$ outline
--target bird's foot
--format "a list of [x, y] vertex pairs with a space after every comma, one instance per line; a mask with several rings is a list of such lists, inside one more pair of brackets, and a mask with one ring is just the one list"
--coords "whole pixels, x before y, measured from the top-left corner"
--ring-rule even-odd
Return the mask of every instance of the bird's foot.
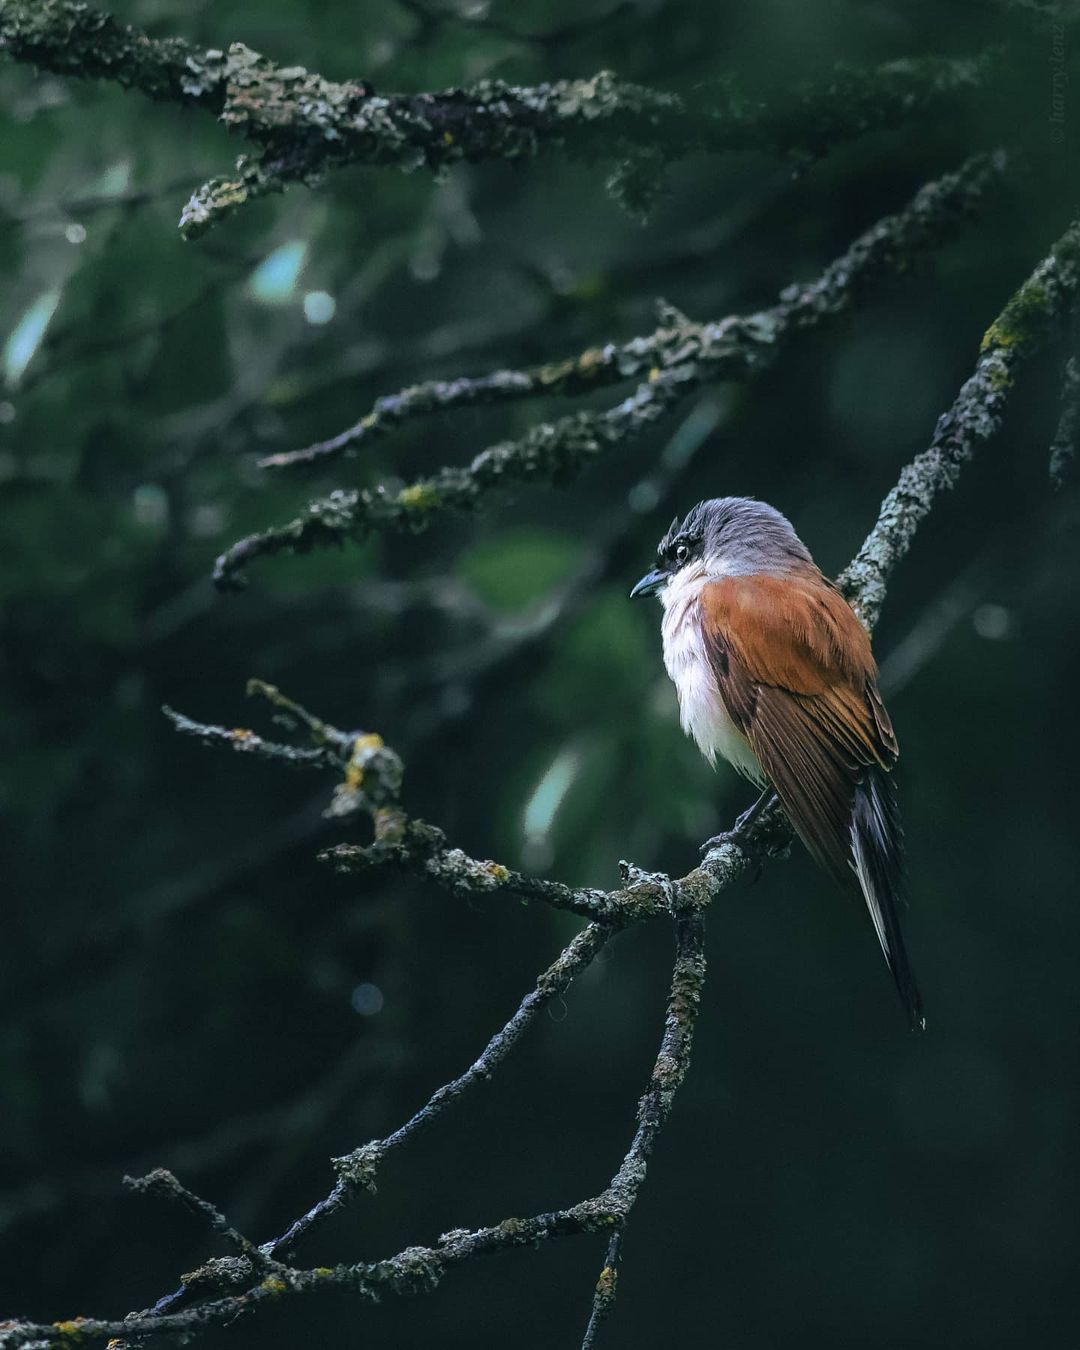
[[703, 844], [700, 851], [703, 854], [726, 843], [734, 844], [747, 851], [754, 850], [754, 841], [751, 835], [751, 828], [763, 811], [774, 799], [774, 794], [771, 788], [767, 788], [758, 799], [737, 818], [732, 828], [712, 837]]
[[737, 836], [736, 830], [722, 832], [707, 839], [699, 848], [699, 853], [703, 856], [709, 852], [726, 844], [733, 844], [740, 845], [742, 841]]
[[762, 872], [764, 859], [786, 847], [786, 840], [781, 842], [771, 837], [770, 829], [757, 830], [753, 828], [767, 808], [775, 802], [775, 795], [770, 788], [766, 790], [758, 800], [738, 817], [731, 829], [720, 833], [707, 840], [701, 847], [702, 856], [726, 844], [734, 845], [750, 858], [754, 869], [752, 881], [758, 880]]

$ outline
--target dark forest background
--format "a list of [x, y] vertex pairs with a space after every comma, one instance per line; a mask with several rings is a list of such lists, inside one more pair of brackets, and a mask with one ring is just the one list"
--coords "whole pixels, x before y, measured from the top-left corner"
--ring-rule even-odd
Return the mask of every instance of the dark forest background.
[[[728, 770], [713, 775], [683, 736], [660, 659], [657, 606], [626, 599], [672, 515], [710, 494], [756, 494], [788, 512], [827, 572], [842, 568], [873, 523], [880, 500], [970, 373], [982, 331], [1068, 222], [1077, 200], [1080, 83], [1068, 93], [1064, 141], [1050, 137], [1051, 33], [1034, 10], [981, 3], [503, 2], [429, 10], [388, 0], [117, 0], [117, 16], [212, 47], [240, 40], [278, 60], [396, 90], [433, 89], [494, 74], [524, 83], [609, 69], [655, 87], [685, 91], [722, 76], [779, 106], [835, 66], [1008, 45], [1008, 73], [949, 114], [867, 136], [801, 167], [752, 153], [682, 161], [644, 226], [603, 191], [604, 171], [551, 154], [532, 164], [456, 167], [444, 181], [358, 167], [247, 207], [197, 243], [177, 235], [180, 204], [239, 148], [209, 116], [0, 63], [0, 593], [2, 597], [0, 1015], [0, 1313], [53, 1318], [143, 1308], [207, 1255], [198, 1222], [122, 1190], [120, 1176], [166, 1164], [256, 1238], [270, 1237], [329, 1187], [329, 1158], [393, 1127], [474, 1056], [580, 921], [497, 897], [468, 904], [410, 882], [336, 877], [314, 857], [343, 831], [320, 817], [332, 783], [181, 741], [159, 711], [166, 702], [204, 721], [268, 725], [243, 696], [249, 675], [272, 681], [335, 724], [378, 729], [406, 758], [408, 804], [472, 852], [583, 884], [617, 885], [619, 857], [682, 874], [750, 796]], [[931, 518], [895, 579], [876, 640], [901, 741], [900, 786], [911, 856], [911, 936], [930, 1031], [909, 1036], [869, 928], [800, 851], [719, 900], [708, 916], [710, 978], [691, 1069], [630, 1230], [609, 1344], [995, 1349], [1071, 1340], [1078, 1309], [1078, 764], [1077, 491], [1050, 491], [1046, 457], [1057, 414], [1057, 358], [1044, 359], [1017, 388], [1005, 432]], [[326, 471], [269, 476], [254, 461], [340, 431], [382, 394], [422, 379], [545, 361], [653, 329], [658, 295], [699, 319], [755, 308], [819, 268], [923, 182], [1004, 138], [1026, 151], [978, 220], [843, 322], [798, 343], [754, 386], [705, 389], [688, 415], [619, 450], [568, 488], [521, 488], [478, 517], [441, 517], [429, 533], [257, 565], [245, 594], [218, 595], [208, 577], [217, 551], [335, 485], [409, 479], [564, 411], [565, 402], [467, 411], [410, 426]], [[378, 1257], [443, 1232], [567, 1204], [602, 1187], [625, 1148], [658, 1036], [670, 960], [668, 929], [648, 924], [620, 936], [490, 1084], [382, 1169], [378, 1195], [349, 1209], [312, 1242], [312, 1262]], [[213, 1345], [577, 1345], [603, 1245], [584, 1237], [468, 1265], [425, 1300], [307, 1300], [209, 1338]], [[484, 655], [516, 640], [629, 505], [638, 523], [587, 602], [485, 678]], [[639, 484], [673, 440], [686, 465], [662, 502]]]

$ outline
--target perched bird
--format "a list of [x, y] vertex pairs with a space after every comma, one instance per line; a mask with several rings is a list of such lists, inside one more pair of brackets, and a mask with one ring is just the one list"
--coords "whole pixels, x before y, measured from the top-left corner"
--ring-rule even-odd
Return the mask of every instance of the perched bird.
[[775, 795], [812, 857], [845, 889], [862, 896], [913, 1029], [926, 1026], [901, 931], [903, 843], [894, 785], [888, 773], [898, 758], [898, 744], [880, 692], [868, 634], [842, 595], [822, 574], [787, 518], [760, 500], [730, 497], [703, 501], [671, 526], [659, 544], [657, 566], [635, 585], [630, 596], [657, 594], [662, 602], [663, 661], [678, 693], [682, 726], [712, 764], [718, 753], [765, 792], [736, 824], [736, 838]]

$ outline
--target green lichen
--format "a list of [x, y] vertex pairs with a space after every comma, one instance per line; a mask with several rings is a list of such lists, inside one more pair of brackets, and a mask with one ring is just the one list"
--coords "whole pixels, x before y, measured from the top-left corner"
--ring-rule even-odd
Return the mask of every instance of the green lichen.
[[609, 1264], [604, 1266], [597, 1281], [596, 1292], [604, 1300], [614, 1299], [617, 1290], [618, 1276], [617, 1269]]
[[669, 1054], [661, 1053], [655, 1062], [653, 1073], [653, 1080], [662, 1090], [673, 1091], [678, 1087], [682, 1080], [684, 1073], [683, 1067], [677, 1059]]
[[372, 754], [383, 749], [385, 744], [381, 736], [376, 733], [368, 733], [355, 739], [346, 771], [345, 786], [352, 791], [358, 791], [363, 783], [365, 767]]
[[505, 866], [490, 860], [476, 860], [459, 849], [446, 849], [440, 858], [433, 860], [431, 867], [452, 884], [461, 886], [470, 891], [486, 892], [500, 889], [510, 880], [510, 873]]
[[345, 1155], [333, 1159], [333, 1165], [339, 1178], [348, 1184], [360, 1187], [374, 1194], [376, 1172], [382, 1156], [382, 1148], [378, 1142], [371, 1142]]
[[991, 389], [997, 392], [1002, 393], [1008, 390], [1014, 382], [1007, 366], [1004, 361], [991, 361], [987, 366], [987, 376]]
[[194, 193], [183, 209], [179, 223], [180, 232], [185, 239], [193, 240], [206, 232], [223, 217], [249, 201], [284, 189], [284, 179], [277, 173], [270, 173], [264, 167], [260, 155], [241, 155], [237, 160], [235, 175], [212, 177]]
[[387, 806], [376, 810], [373, 817], [374, 833], [377, 842], [386, 845], [398, 845], [403, 842], [410, 823], [405, 813], [399, 807]]
[[1042, 342], [1052, 315], [1051, 298], [1043, 282], [1032, 278], [1014, 295], [984, 335], [980, 345], [980, 351], [986, 353], [996, 348], [1019, 351]]
[[439, 494], [431, 483], [421, 481], [402, 489], [398, 494], [397, 500], [400, 506], [410, 512], [416, 512], [420, 513], [432, 510], [440, 505]]
[[52, 1323], [54, 1327], [64, 1340], [72, 1344], [78, 1344], [85, 1339], [85, 1334], [82, 1329], [88, 1319], [81, 1317]]
[[438, 1254], [427, 1247], [411, 1247], [404, 1250], [390, 1261], [383, 1263], [371, 1272], [380, 1278], [387, 1279], [392, 1286], [409, 1292], [433, 1290], [438, 1284], [443, 1272], [442, 1262]]
[[609, 351], [603, 348], [589, 348], [578, 356], [541, 366], [536, 372], [536, 380], [543, 388], [552, 392], [561, 392], [566, 385], [572, 387], [583, 380], [588, 385], [610, 368]]

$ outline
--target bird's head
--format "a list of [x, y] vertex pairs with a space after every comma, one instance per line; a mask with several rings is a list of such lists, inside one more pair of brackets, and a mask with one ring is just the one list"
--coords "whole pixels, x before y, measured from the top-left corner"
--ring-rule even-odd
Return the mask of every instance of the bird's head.
[[663, 594], [669, 584], [753, 574], [784, 575], [803, 572], [814, 566], [810, 555], [786, 517], [769, 505], [751, 498], [730, 497], [705, 500], [694, 507], [681, 521], [677, 515], [658, 545], [656, 566], [636, 583], [630, 596]]

